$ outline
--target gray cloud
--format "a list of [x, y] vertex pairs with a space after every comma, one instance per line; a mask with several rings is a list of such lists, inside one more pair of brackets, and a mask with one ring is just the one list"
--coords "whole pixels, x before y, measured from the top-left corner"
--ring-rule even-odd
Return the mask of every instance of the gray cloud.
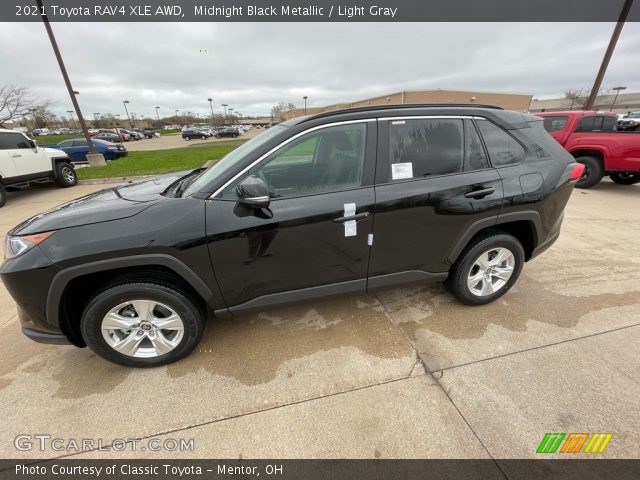
[[[272, 105], [280, 101], [302, 105], [302, 95], [308, 95], [310, 107], [351, 101], [401, 90], [435, 88], [529, 93], [539, 98], [559, 95], [569, 87], [587, 87], [592, 83], [613, 28], [613, 24], [523, 24], [441, 23], [437, 24], [223, 23], [154, 24], [149, 23], [55, 23], [54, 29], [75, 89], [80, 91], [81, 106], [88, 116], [93, 112], [123, 114], [122, 99], [131, 100], [130, 110], [140, 115], [155, 115], [154, 106], [159, 105], [163, 114], [170, 115], [177, 109], [203, 114], [209, 114], [208, 97], [214, 97], [216, 110], [221, 111], [220, 104], [227, 103], [246, 115], [268, 113]], [[70, 103], [43, 26], [38, 23], [4, 23], [0, 28], [2, 83], [11, 83], [30, 87], [35, 95], [56, 101], [54, 108], [60, 114], [69, 109]], [[625, 85], [631, 90], [640, 90], [640, 24], [629, 23], [625, 27], [604, 83], [606, 87]]]

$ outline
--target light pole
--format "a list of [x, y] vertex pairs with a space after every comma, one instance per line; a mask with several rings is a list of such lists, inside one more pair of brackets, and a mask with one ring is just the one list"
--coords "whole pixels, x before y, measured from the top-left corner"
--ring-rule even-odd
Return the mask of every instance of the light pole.
[[307, 100], [308, 96], [304, 95], [306, 96], [303, 96], [304, 104], [304, 113], [306, 116], [307, 112]]
[[213, 100], [212, 98], [209, 98], [207, 99], [210, 104], [211, 113], [212, 123], [212, 128], [214, 125], [214, 113], [212, 104]]
[[95, 164], [100, 164], [104, 165], [104, 159], [100, 153], [101, 160], [97, 155], [97, 152], [92, 142], [76, 97], [79, 93], [73, 89], [56, 40], [47, 15], [46, 14], [42, 0], [36, 0], [39, 12], [45, 12], [41, 17], [43, 22], [64, 80], [71, 100], [85, 138], [88, 144], [89, 154], [97, 156], [93, 157], [88, 157], [91, 166], [95, 158]]
[[220, 105], [224, 107], [224, 124], [226, 127], [226, 122], [227, 108], [228, 104], [222, 104]]
[[130, 128], [134, 128], [133, 127], [129, 113], [127, 108], [127, 104], [131, 103], [127, 100], [123, 100], [123, 103], [127, 117], [129, 124]]
[[158, 121], [160, 120], [159, 113], [159, 108], [161, 107], [157, 106], [155, 108]]
[[100, 128], [99, 125], [99, 118], [100, 112], [94, 112], [94, 122], [96, 126], [96, 128]]
[[231, 113], [235, 110], [233, 108], [229, 108], [229, 115], [231, 119], [232, 122], [233, 120], [233, 113]]
[[177, 108], [175, 111], [176, 124], [178, 124], [178, 114], [179, 110]]
[[613, 111], [614, 108], [620, 91], [623, 90], [624, 90], [628, 87], [620, 86], [619, 86], [612, 89], [616, 91], [616, 92], [613, 103], [610, 109], [610, 111]]
[[73, 117], [73, 110], [69, 110], [67, 112], [70, 116], [72, 129], [73, 127], [75, 130], [75, 121]]

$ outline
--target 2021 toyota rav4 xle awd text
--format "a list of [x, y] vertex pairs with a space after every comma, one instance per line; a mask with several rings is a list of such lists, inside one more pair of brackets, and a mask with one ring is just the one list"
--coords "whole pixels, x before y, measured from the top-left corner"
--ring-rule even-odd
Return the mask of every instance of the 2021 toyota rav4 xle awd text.
[[6, 260], [0, 271], [3, 283], [17, 302], [23, 333], [37, 341], [88, 346], [105, 359], [128, 366], [152, 366], [172, 362], [188, 354], [199, 342], [208, 316], [232, 315], [280, 304], [345, 293], [364, 292], [405, 283], [442, 281], [459, 301], [472, 305], [486, 304], [504, 295], [518, 278], [524, 263], [549, 247], [559, 235], [565, 206], [583, 167], [545, 132], [541, 118], [489, 107], [441, 105], [381, 107], [349, 110], [293, 119], [273, 127], [239, 147], [210, 168], [122, 185], [82, 197], [25, 221], [6, 235]]

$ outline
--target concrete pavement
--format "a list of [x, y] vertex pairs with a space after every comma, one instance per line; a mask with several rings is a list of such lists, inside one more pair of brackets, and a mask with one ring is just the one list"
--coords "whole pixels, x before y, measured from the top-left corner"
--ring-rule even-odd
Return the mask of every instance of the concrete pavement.
[[[109, 364], [82, 348], [39, 345], [21, 336], [13, 302], [0, 286], [0, 333], [4, 340], [0, 356], [0, 400], [6, 414], [0, 428], [0, 456], [21, 458], [65, 456], [103, 458], [117, 457], [322, 458], [494, 458], [536, 457], [535, 450], [546, 432], [612, 432], [614, 436], [603, 457], [640, 458], [640, 354], [637, 346], [640, 339], [640, 211], [633, 207], [640, 199], [640, 186], [623, 187], [606, 181], [592, 190], [575, 190], [567, 208], [561, 240], [539, 258], [526, 265], [517, 286], [499, 301], [483, 307], [466, 307], [454, 301], [440, 285], [410, 287], [285, 308], [210, 322], [201, 345], [190, 357], [173, 365], [149, 370], [131, 370]], [[195, 439], [195, 450], [182, 452], [95, 451], [78, 455], [73, 451], [17, 451], [14, 446], [15, 435], [47, 433], [65, 439], [102, 439], [106, 445], [115, 439]], [[9, 194], [8, 205], [0, 210], [0, 235], [19, 221], [68, 199], [96, 190], [101, 186], [79, 186], [72, 189], [40, 188]]]

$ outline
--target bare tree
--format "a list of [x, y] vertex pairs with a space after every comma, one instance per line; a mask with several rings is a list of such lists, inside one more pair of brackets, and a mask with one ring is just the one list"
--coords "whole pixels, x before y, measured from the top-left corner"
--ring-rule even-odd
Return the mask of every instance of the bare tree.
[[[565, 105], [571, 110], [582, 110], [585, 106], [589, 97], [591, 89], [587, 88], [570, 88], [564, 92], [565, 98]], [[598, 93], [598, 98], [612, 94], [612, 90], [602, 88]], [[596, 101], [597, 104], [597, 98]]]
[[31, 114], [35, 111], [41, 109], [46, 109], [50, 102], [46, 102], [38, 101], [31, 96], [27, 87], [20, 87], [13, 85], [0, 85], [0, 124], [10, 120], [19, 119]]
[[274, 121], [281, 121], [286, 120], [285, 113], [296, 108], [296, 106], [292, 103], [286, 103], [281, 101], [276, 105], [273, 106], [271, 110], [271, 116]]

